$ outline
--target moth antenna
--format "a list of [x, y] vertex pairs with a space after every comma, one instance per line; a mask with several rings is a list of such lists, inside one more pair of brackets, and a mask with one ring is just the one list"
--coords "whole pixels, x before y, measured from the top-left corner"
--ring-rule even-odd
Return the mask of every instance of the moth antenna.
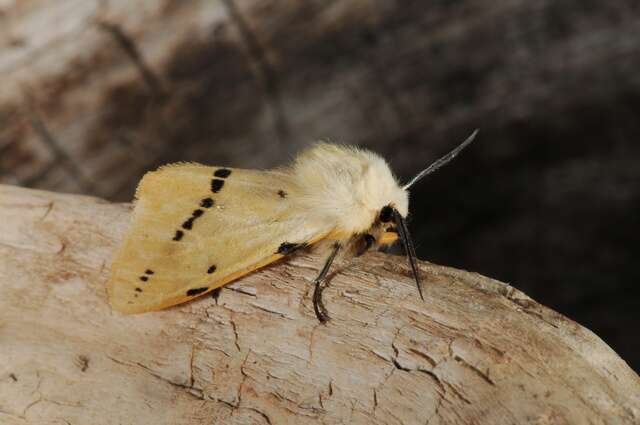
[[313, 305], [316, 316], [321, 323], [326, 323], [329, 319], [327, 311], [322, 301], [322, 292], [324, 289], [324, 285], [327, 274], [337, 254], [341, 247], [339, 243], [333, 245], [333, 249], [330, 255], [327, 259], [320, 273], [314, 282], [315, 286], [313, 296]]
[[393, 213], [395, 221], [398, 226], [398, 232], [409, 260], [413, 275], [415, 279], [419, 294], [421, 299], [424, 300], [420, 278], [418, 273], [416, 261], [417, 257], [405, 220], [396, 209], [393, 209]]
[[476, 129], [467, 139], [454, 149], [445, 155], [434, 162], [411, 179], [408, 183], [403, 186], [403, 190], [406, 190], [421, 179], [434, 172], [440, 168], [445, 165], [457, 156], [460, 151], [461, 151], [473, 141], [478, 133], [479, 129]]

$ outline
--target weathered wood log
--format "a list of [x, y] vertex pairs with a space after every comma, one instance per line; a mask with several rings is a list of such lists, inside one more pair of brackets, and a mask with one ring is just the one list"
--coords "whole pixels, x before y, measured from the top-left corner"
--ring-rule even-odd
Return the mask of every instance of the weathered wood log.
[[318, 423], [433, 424], [441, 423], [632, 424], [640, 422], [640, 378], [592, 332], [539, 304], [506, 284], [472, 273], [426, 263], [419, 265], [425, 281], [425, 302], [419, 300], [404, 258], [370, 253], [338, 269], [325, 293], [325, 302], [333, 319], [325, 326], [318, 323], [313, 313], [309, 290], [322, 260], [307, 252], [254, 273], [221, 290], [218, 298], [208, 297], [160, 312], [125, 317], [110, 310], [105, 291], [110, 261], [126, 229], [131, 208], [129, 204], [110, 204], [98, 199], [0, 186], [0, 422], [4, 424], [250, 424]]
[[[506, 2], [462, 0], [445, 2], [352, 0], [343, 2], [274, 0], [138, 0], [24, 0], [0, 2], [0, 182], [67, 192], [80, 192], [117, 200], [129, 200], [142, 173], [164, 163], [189, 160], [246, 167], [278, 165], [309, 142], [321, 138], [365, 145], [385, 154], [401, 177], [409, 176], [477, 127], [482, 129], [478, 145], [461, 157], [448, 176], [414, 188], [411, 212], [422, 217], [413, 224], [422, 255], [449, 264], [464, 264], [510, 281], [591, 327], [640, 370], [640, 345], [626, 333], [636, 325], [634, 306], [620, 301], [635, 290], [634, 232], [640, 179], [634, 159], [640, 155], [637, 112], [640, 107], [640, 17], [637, 0], [586, 2], [582, 0], [510, 0]], [[623, 230], [611, 232], [611, 221]]]

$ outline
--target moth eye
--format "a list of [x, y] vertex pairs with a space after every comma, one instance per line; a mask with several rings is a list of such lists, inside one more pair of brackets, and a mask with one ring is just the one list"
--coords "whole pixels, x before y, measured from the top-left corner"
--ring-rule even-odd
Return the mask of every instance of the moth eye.
[[383, 207], [380, 212], [379, 218], [382, 223], [386, 223], [392, 220], [393, 216], [393, 208], [388, 205], [384, 207]]

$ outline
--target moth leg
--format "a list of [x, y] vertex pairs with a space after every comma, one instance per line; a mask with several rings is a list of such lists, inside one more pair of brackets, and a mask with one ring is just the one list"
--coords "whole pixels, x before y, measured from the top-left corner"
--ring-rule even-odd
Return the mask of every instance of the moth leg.
[[362, 238], [360, 242], [360, 245], [357, 250], [355, 254], [356, 258], [362, 255], [368, 251], [376, 242], [376, 239], [370, 234], [365, 234]]
[[333, 245], [333, 249], [330, 255], [327, 259], [319, 275], [314, 281], [315, 286], [313, 296], [313, 305], [316, 316], [321, 323], [326, 323], [329, 319], [327, 311], [322, 301], [322, 291], [324, 290], [326, 282], [326, 276], [341, 246], [341, 245], [337, 243]]

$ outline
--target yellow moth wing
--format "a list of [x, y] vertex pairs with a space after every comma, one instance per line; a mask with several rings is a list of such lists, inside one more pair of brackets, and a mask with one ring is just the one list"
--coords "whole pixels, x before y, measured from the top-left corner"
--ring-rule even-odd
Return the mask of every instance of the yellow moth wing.
[[137, 313], [156, 310], [188, 301], [281, 258], [287, 250], [300, 244], [312, 244], [327, 236], [332, 229], [307, 217], [304, 210], [296, 206], [296, 196], [301, 192], [286, 173], [274, 171], [258, 171], [204, 166], [196, 164], [175, 164], [146, 174], [139, 186], [136, 195], [137, 200], [130, 229], [113, 263], [111, 279], [108, 285], [109, 298], [113, 309], [126, 313]]

